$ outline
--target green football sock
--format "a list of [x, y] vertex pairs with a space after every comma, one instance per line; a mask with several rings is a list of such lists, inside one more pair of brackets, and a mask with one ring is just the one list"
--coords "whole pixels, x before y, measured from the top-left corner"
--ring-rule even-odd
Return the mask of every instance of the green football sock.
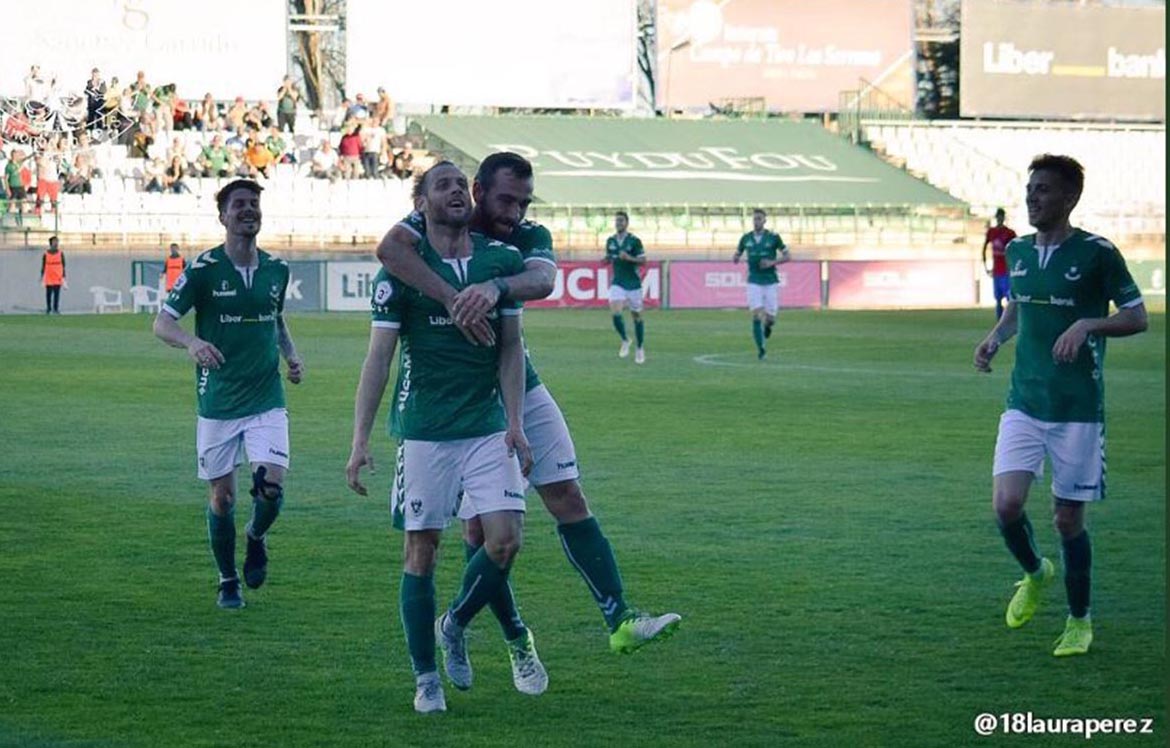
[[1041, 560], [1035, 545], [1032, 526], [1026, 514], [1022, 512], [1014, 522], [999, 524], [1000, 531], [1009, 550], [1017, 560], [1026, 573], [1033, 574], [1039, 570], [1041, 565]]
[[1072, 539], [1062, 539], [1062, 552], [1065, 575], [1064, 579], [1070, 614], [1076, 618], [1084, 618], [1089, 613], [1090, 597], [1092, 554], [1090, 540], [1087, 529]]
[[643, 347], [644, 335], [644, 320], [636, 320], [634, 324], [636, 344], [638, 348]]
[[618, 333], [623, 341], [627, 340], [627, 334], [623, 316], [619, 313], [613, 315], [612, 319], [614, 328]]
[[283, 504], [283, 495], [274, 500], [263, 498], [254, 498], [252, 516], [247, 528], [248, 534], [254, 539], [262, 539], [278, 517]]
[[508, 570], [500, 569], [488, 555], [482, 546], [468, 561], [465, 567], [462, 587], [449, 609], [449, 616], [454, 623], [461, 627], [467, 626], [477, 613], [495, 597], [501, 587], [507, 583]]
[[755, 317], [752, 322], [752, 331], [753, 339], [758, 349], [762, 350], [764, 347], [764, 335], [762, 321]]
[[436, 671], [434, 622], [436, 617], [435, 590], [433, 576], [418, 576], [404, 572], [402, 578], [400, 593], [400, 611], [413, 671], [416, 676]]
[[[505, 639], [509, 641], [522, 637], [527, 633], [527, 629], [520, 615], [510, 583], [506, 580], [497, 593], [489, 602], [489, 607], [499, 622]], [[464, 541], [466, 559], [471, 560], [480, 548]]]
[[590, 517], [575, 523], [558, 525], [558, 530], [566, 556], [585, 581], [601, 611], [611, 631], [616, 629], [627, 609], [623, 596], [621, 577], [612, 548], [602, 532], [596, 518]]
[[237, 576], [235, 561], [236, 530], [234, 522], [234, 509], [229, 511], [225, 516], [216, 515], [209, 506], [207, 510], [207, 521], [209, 540], [211, 548], [221, 579], [231, 579]]

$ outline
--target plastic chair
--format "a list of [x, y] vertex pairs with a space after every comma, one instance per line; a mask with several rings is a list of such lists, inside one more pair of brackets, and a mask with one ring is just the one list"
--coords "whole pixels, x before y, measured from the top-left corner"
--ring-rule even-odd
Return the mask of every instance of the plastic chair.
[[156, 313], [161, 310], [161, 298], [159, 289], [143, 285], [133, 285], [130, 289], [132, 311], [136, 313], [143, 311], [152, 311]]
[[123, 298], [121, 290], [108, 288], [100, 286], [91, 286], [90, 291], [94, 297], [94, 312], [99, 314], [113, 311], [120, 312], [124, 311], [123, 302]]

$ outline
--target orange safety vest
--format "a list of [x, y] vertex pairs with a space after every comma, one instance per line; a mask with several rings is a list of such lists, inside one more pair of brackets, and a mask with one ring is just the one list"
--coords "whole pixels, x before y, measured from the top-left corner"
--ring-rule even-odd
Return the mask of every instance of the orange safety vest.
[[169, 254], [165, 261], [165, 288], [167, 292], [171, 291], [175, 283], [184, 270], [186, 265], [184, 257], [170, 257]]
[[43, 256], [44, 262], [44, 268], [42, 281], [44, 286], [59, 286], [63, 284], [64, 276], [64, 264], [63, 255], [60, 251], [53, 253], [46, 251]]

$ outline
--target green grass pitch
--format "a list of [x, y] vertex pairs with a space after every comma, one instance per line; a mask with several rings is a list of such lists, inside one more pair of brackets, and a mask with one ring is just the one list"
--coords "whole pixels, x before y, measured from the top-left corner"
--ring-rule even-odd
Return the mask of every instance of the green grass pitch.
[[[0, 318], [0, 746], [663, 746], [1072, 745], [1086, 742], [1072, 735], [977, 738], [971, 724], [978, 713], [1032, 712], [1038, 717], [1153, 717], [1155, 735], [1096, 736], [1092, 745], [1165, 745], [1165, 319], [1156, 314], [1146, 335], [1108, 342], [1107, 380], [1109, 499], [1088, 512], [1094, 541], [1094, 648], [1087, 657], [1055, 660], [1050, 648], [1064, 621], [1063, 587], [1054, 584], [1035, 620], [1016, 632], [1004, 627], [1003, 611], [1019, 572], [996, 532], [990, 507], [991, 456], [1013, 352], [1008, 345], [988, 377], [971, 369], [972, 349], [993, 322], [991, 312], [783, 312], [764, 363], [755, 361], [747, 312], [648, 312], [646, 366], [616, 358], [617, 340], [604, 311], [529, 311], [525, 323], [535, 362], [570, 420], [591, 504], [617, 552], [630, 602], [651, 611], [678, 611], [685, 619], [676, 638], [626, 658], [609, 653], [599, 612], [560, 550], [551, 519], [532, 495], [524, 548], [512, 579], [552, 681], [538, 700], [515, 693], [498, 628], [487, 612], [473, 624], [470, 643], [477, 681], [469, 694], [447, 688], [449, 713], [424, 718], [411, 712], [412, 684], [397, 608], [401, 537], [391, 529], [385, 498], [392, 475], [392, 447], [379, 426], [371, 498], [360, 499], [344, 487], [354, 390], [369, 333], [365, 315], [299, 315], [289, 321], [308, 368], [306, 383], [289, 389], [293, 460], [285, 510], [270, 537], [270, 581], [237, 613], [217, 610], [204, 521], [205, 489], [194, 477], [193, 372], [183, 353], [155, 341], [146, 315]], [[1046, 485], [1040, 484], [1029, 505], [1043, 551], [1059, 560]], [[452, 529], [437, 578], [441, 605], [455, 592], [463, 552]]]

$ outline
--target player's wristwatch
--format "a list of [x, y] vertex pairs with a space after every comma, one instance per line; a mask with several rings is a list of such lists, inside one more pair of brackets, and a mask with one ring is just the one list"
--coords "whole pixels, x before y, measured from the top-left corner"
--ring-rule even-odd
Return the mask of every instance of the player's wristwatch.
[[493, 282], [499, 292], [498, 300], [503, 300], [507, 298], [510, 292], [510, 287], [505, 279], [497, 277], [493, 278]]

